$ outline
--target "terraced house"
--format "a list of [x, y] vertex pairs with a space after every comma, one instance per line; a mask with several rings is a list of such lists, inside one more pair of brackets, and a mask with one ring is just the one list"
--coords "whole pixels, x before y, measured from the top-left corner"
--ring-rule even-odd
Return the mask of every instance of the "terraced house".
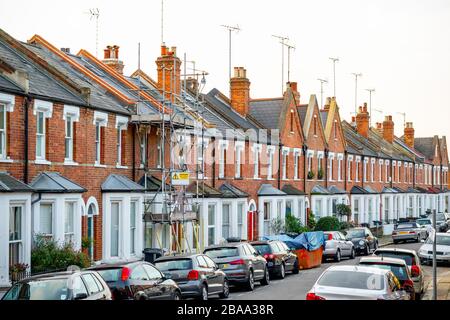
[[[403, 137], [396, 137], [391, 116], [371, 129], [366, 105], [362, 107], [351, 123], [340, 118], [336, 98], [330, 98], [320, 107], [314, 94], [304, 104], [296, 82], [287, 83], [283, 97], [256, 99], [251, 96], [250, 80], [244, 67], [235, 68], [228, 94], [213, 88], [208, 94], [203, 92], [204, 84], [196, 78], [182, 77], [182, 63], [175, 48], [161, 47], [161, 55], [155, 59], [157, 76], [154, 80], [144, 70], [136, 70], [130, 77], [123, 74], [124, 62], [120, 60], [119, 45], [105, 48], [103, 61], [98, 59], [84, 49], [73, 55], [68, 48], [59, 49], [37, 34], [26, 43], [18, 41], [0, 29], [0, 286], [9, 284], [9, 267], [20, 262], [29, 264], [32, 244], [38, 235], [85, 250], [95, 263], [142, 258], [142, 248], [156, 247], [174, 251], [195, 251], [230, 237], [253, 239], [274, 233], [273, 222], [292, 214], [306, 224], [312, 211], [316, 218], [337, 214], [337, 205], [343, 203], [352, 206], [351, 220], [358, 224], [382, 221], [386, 234], [392, 230], [394, 221], [402, 217], [416, 216], [429, 210], [447, 211], [450, 201], [446, 137], [415, 138], [412, 123], [407, 123]], [[171, 173], [189, 172], [189, 181], [184, 185], [175, 185]]]

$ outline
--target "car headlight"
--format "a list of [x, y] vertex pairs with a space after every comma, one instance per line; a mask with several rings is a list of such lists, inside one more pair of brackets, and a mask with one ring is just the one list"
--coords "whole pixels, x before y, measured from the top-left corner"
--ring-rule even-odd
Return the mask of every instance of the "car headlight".
[[363, 245], [366, 243], [362, 240], [360, 240], [359, 243], [359, 245]]

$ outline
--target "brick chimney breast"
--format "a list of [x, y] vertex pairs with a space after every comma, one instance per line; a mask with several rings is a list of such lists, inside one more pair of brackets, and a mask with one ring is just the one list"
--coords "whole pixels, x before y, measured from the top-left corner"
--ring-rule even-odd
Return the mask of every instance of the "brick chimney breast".
[[414, 148], [415, 132], [412, 122], [407, 122], [404, 131], [404, 141], [407, 146], [411, 148]]
[[358, 134], [366, 138], [368, 138], [369, 130], [369, 114], [367, 110], [367, 104], [365, 103], [363, 107], [360, 106], [358, 112], [356, 116], [356, 126]]
[[158, 88], [161, 92], [165, 91], [165, 98], [173, 102], [173, 97], [172, 93], [175, 95], [180, 95], [181, 91], [181, 66], [182, 62], [176, 55], [176, 47], [172, 47], [170, 50], [164, 43], [161, 47], [161, 55], [156, 60], [158, 79]]
[[391, 115], [387, 116], [386, 116], [384, 121], [383, 124], [383, 139], [392, 144], [394, 140], [394, 123]]
[[230, 93], [231, 107], [245, 118], [249, 111], [250, 91], [250, 82], [246, 75], [246, 69], [242, 67], [234, 67], [234, 77], [230, 79]]
[[112, 46], [107, 46], [104, 50], [104, 58], [103, 63], [104, 63], [113, 69], [117, 72], [121, 74], [123, 74], [124, 64], [120, 59], [119, 61], [119, 49], [120, 47], [116, 45]]

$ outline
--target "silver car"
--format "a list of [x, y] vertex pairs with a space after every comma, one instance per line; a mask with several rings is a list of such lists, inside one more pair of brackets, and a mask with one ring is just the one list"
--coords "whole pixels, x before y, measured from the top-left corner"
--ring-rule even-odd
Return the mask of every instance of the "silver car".
[[349, 257], [350, 259], [354, 259], [356, 255], [355, 249], [352, 241], [346, 240], [345, 236], [341, 232], [335, 231], [328, 232], [324, 232], [326, 240], [325, 245], [325, 249], [323, 253], [323, 259], [333, 258], [337, 262], [341, 261], [341, 257]]
[[389, 270], [385, 270], [377, 268], [361, 266], [340, 266], [336, 265], [331, 267], [324, 271], [310, 291], [307, 293], [306, 300], [409, 300], [410, 296], [406, 291], [402, 290], [399, 282], [393, 273]]
[[[450, 233], [436, 233], [436, 258], [438, 262], [449, 263], [450, 261]], [[431, 263], [433, 258], [433, 239], [429, 238], [425, 244], [423, 244], [419, 250], [419, 254], [420, 260], [424, 263]]]
[[424, 274], [420, 262], [420, 260], [415, 250], [404, 249], [396, 248], [380, 248], [375, 251], [374, 255], [386, 257], [403, 259], [408, 266], [414, 283], [414, 287], [416, 294], [416, 300], [420, 299], [421, 294], [424, 292]]
[[417, 242], [427, 239], [428, 235], [426, 229], [421, 227], [418, 223], [414, 222], [404, 222], [398, 224], [395, 229], [392, 233], [392, 237], [394, 244], [395, 244], [401, 241], [413, 240]]

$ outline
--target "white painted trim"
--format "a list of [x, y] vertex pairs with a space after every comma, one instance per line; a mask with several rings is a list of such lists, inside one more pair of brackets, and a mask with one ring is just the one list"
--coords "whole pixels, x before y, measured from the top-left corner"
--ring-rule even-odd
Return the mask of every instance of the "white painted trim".
[[52, 117], [53, 109], [53, 103], [51, 102], [41, 100], [35, 99], [37, 100], [34, 100], [33, 110], [33, 114], [36, 115], [38, 110], [39, 111], [44, 112], [44, 116], [47, 118], [51, 118]]
[[2, 93], [0, 91], [0, 102], [6, 105], [6, 109], [8, 112], [12, 112], [14, 111], [15, 101], [15, 96], [13, 95]]
[[95, 211], [94, 216], [99, 215], [99, 207], [97, 199], [93, 196], [91, 196], [87, 201], [86, 203], [84, 212], [86, 216], [88, 215], [88, 211], [91, 204], [94, 205], [95, 209]]
[[69, 115], [72, 117], [72, 121], [77, 122], [79, 121], [80, 115], [80, 108], [78, 107], [68, 105], [64, 105], [63, 116], [63, 120], [66, 120], [67, 115]]
[[95, 126], [96, 122], [100, 122], [100, 125], [106, 127], [108, 122], [108, 114], [103, 112], [96, 111], [94, 112], [93, 123]]
[[116, 116], [116, 121], [115, 128], [117, 129], [126, 130], [128, 125], [129, 119], [126, 117], [121, 116], [117, 115]]

